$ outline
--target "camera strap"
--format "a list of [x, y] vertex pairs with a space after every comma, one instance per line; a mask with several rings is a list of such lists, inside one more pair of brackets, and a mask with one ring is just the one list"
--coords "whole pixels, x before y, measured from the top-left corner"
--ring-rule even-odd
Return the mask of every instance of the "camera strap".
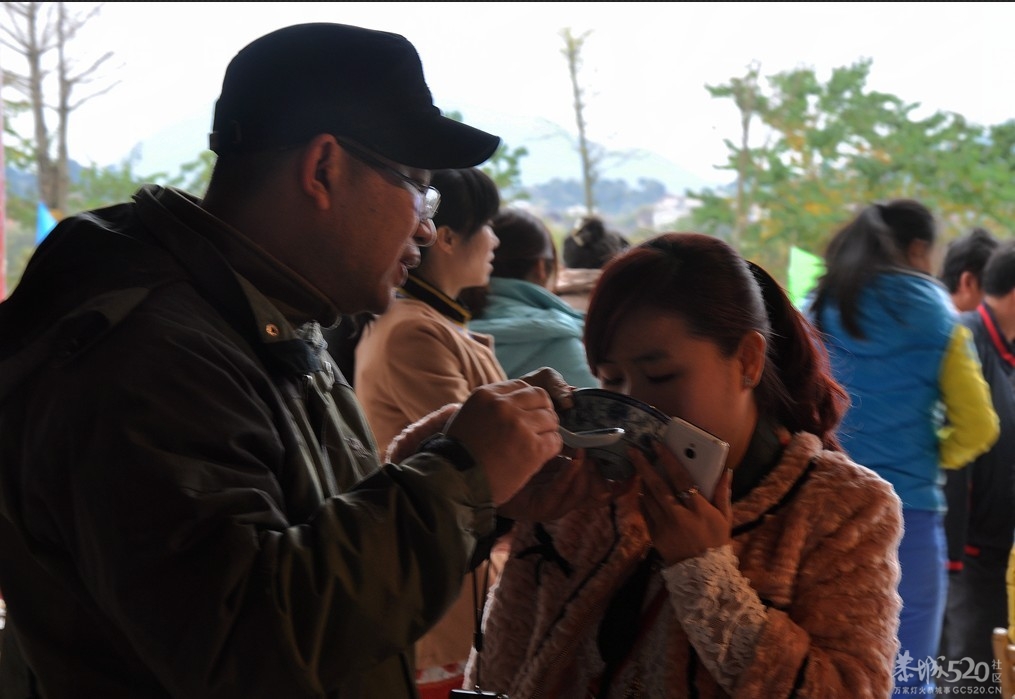
[[605, 666], [597, 684], [596, 697], [605, 697], [608, 693], [614, 677], [631, 653], [635, 652], [639, 640], [657, 614], [662, 601], [666, 599], [665, 588], [660, 592], [646, 609], [645, 602], [650, 577], [659, 567], [661, 560], [655, 549], [651, 549], [646, 557], [611, 599], [600, 623], [597, 645]]
[[492, 560], [487, 557], [486, 564], [483, 568], [483, 576], [482, 590], [480, 594], [477, 571], [474, 569], [471, 574], [472, 582], [474, 625], [473, 645], [476, 651], [475, 668], [475, 688], [480, 691], [482, 687], [481, 672], [481, 662], [483, 646], [483, 638], [482, 621], [487, 599], [489, 587], [490, 570], [493, 566]]

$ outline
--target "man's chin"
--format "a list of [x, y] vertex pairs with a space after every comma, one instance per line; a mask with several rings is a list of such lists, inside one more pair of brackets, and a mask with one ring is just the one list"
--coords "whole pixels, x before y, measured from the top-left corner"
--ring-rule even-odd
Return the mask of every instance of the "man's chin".
[[353, 303], [351, 299], [345, 298], [346, 304], [340, 307], [340, 313], [343, 315], [356, 315], [362, 313], [371, 313], [377, 315], [384, 313], [390, 306], [395, 294], [395, 288], [391, 287], [386, 295], [380, 289], [376, 295], [367, 297], [362, 297]]
[[370, 308], [363, 309], [377, 315], [384, 313], [390, 306], [395, 297], [396, 287], [391, 287], [386, 295], [380, 295], [375, 299]]

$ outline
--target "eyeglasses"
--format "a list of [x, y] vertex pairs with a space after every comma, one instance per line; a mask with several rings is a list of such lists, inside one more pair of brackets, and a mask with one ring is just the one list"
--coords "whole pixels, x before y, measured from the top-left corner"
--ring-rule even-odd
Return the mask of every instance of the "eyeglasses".
[[426, 222], [432, 219], [438, 208], [441, 199], [439, 191], [433, 187], [422, 183], [389, 165], [360, 147], [346, 140], [336, 139], [342, 147], [359, 160], [369, 166], [394, 176], [411, 187], [420, 196], [416, 198], [417, 214], [422, 222]]

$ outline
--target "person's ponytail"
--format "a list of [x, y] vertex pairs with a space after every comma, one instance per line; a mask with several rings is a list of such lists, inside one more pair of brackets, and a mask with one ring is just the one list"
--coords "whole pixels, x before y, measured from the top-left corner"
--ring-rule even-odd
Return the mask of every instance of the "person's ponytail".
[[848, 394], [832, 377], [827, 352], [817, 336], [813, 327], [795, 307], [779, 284], [762, 268], [752, 262], [747, 263], [761, 290], [766, 311], [770, 322], [768, 376], [762, 377], [763, 386], [758, 398], [773, 404], [763, 407], [779, 417], [782, 423], [792, 431], [806, 431], [819, 436], [827, 448], [840, 449], [835, 433], [842, 414], [848, 406]]

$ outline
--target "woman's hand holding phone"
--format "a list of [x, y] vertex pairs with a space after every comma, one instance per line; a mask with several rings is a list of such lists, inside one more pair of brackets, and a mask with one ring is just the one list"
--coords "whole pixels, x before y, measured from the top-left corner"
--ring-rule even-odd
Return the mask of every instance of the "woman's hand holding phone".
[[682, 419], [674, 417], [668, 423], [662, 436], [663, 441], [673, 454], [677, 456], [681, 464], [686, 470], [691, 478], [691, 482], [708, 501], [712, 500], [716, 485], [724, 469], [729, 448], [728, 444], [710, 433]]
[[639, 449], [631, 448], [628, 453], [641, 484], [641, 507], [656, 549], [667, 566], [705, 553], [708, 549], [720, 547], [731, 541], [732, 508], [730, 499], [732, 471], [722, 466], [711, 501], [705, 498], [695, 479], [670, 448], [657, 442], [654, 466]]

